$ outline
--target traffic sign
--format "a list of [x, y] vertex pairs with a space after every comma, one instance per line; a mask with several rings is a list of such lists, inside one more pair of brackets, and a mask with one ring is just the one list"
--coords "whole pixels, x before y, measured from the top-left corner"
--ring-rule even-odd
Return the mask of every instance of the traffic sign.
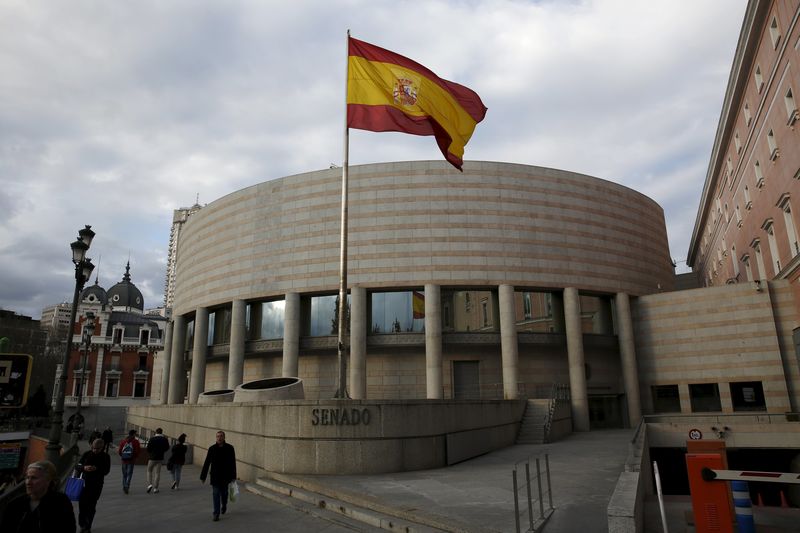
[[0, 408], [21, 408], [26, 404], [27, 399], [33, 359], [31, 355], [23, 354], [0, 354]]

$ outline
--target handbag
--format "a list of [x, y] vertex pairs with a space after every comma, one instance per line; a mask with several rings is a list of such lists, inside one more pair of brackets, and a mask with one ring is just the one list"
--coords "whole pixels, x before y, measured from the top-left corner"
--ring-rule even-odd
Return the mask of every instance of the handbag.
[[84, 488], [85, 482], [83, 478], [83, 474], [81, 473], [80, 477], [74, 477], [74, 476], [67, 478], [64, 492], [68, 497], [72, 501], [79, 501]]
[[238, 499], [239, 493], [238, 481], [234, 480], [230, 482], [228, 487], [229, 499], [230, 502], [234, 502]]

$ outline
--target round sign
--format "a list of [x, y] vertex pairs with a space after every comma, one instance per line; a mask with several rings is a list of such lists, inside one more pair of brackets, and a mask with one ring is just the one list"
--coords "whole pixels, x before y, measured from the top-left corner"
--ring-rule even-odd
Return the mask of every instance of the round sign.
[[691, 429], [688, 434], [690, 439], [693, 440], [701, 440], [702, 438], [702, 432], [698, 429]]

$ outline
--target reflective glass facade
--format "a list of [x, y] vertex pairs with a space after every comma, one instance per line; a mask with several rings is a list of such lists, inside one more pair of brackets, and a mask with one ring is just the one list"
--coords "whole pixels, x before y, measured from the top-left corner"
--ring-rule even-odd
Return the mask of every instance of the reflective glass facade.
[[443, 290], [441, 294], [442, 332], [494, 332], [499, 331], [499, 315], [496, 292], [488, 291], [469, 291]]
[[[409, 332], [424, 332], [424, 294], [420, 291], [404, 291], [402, 292], [377, 292], [371, 294], [371, 334], [379, 334]], [[414, 312], [414, 304], [415, 292], [417, 300], [417, 313]]]
[[258, 302], [248, 305], [245, 319], [247, 334], [247, 338], [252, 340], [263, 339], [282, 339], [284, 335], [285, 300], [277, 300], [279, 301], [262, 302]]

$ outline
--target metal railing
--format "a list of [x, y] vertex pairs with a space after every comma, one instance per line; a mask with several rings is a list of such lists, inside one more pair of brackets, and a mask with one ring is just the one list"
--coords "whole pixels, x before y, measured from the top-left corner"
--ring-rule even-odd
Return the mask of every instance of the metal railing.
[[[542, 456], [531, 457], [526, 460], [515, 463], [512, 473], [512, 477], [514, 497], [514, 505], [516, 532], [522, 533], [521, 522], [527, 513], [529, 527], [524, 530], [534, 532], [549, 518], [553, 511], [553, 506], [551, 482], [548, 454], [543, 454], [544, 473], [541, 468]], [[535, 463], [535, 481], [537, 489], [535, 497], [532, 493], [531, 470], [531, 460]], [[525, 509], [520, 510], [520, 492], [525, 489], [525, 498], [523, 502], [527, 504]], [[538, 518], [534, 514], [534, 503], [538, 508]], [[520, 479], [520, 471], [524, 472], [524, 478]], [[545, 497], [548, 502], [545, 504]]]

